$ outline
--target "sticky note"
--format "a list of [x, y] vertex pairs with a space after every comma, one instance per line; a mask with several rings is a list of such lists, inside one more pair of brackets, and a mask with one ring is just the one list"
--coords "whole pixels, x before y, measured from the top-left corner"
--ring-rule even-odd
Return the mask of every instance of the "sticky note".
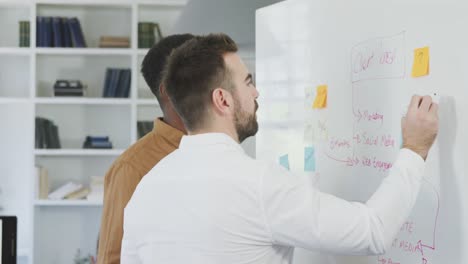
[[288, 154], [284, 155], [279, 158], [279, 162], [281, 166], [282, 166], [288, 170], [290, 170], [289, 159]]
[[327, 103], [327, 95], [328, 89], [327, 85], [321, 85], [317, 87], [317, 89], [316, 96], [313, 104], [313, 108], [316, 109], [321, 109], [326, 107]]
[[429, 47], [422, 47], [424, 48], [419, 48], [414, 50], [414, 59], [412, 71], [412, 77], [417, 77], [424, 76], [429, 74], [429, 62], [430, 58], [429, 53]]
[[316, 163], [315, 160], [315, 151], [314, 147], [305, 147], [304, 150], [304, 171], [311, 172], [315, 172]]

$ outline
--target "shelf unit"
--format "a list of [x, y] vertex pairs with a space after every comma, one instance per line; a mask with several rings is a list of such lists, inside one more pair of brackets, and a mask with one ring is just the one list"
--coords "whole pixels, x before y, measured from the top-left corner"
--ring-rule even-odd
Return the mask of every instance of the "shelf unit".
[[[36, 164], [48, 169], [51, 190], [70, 180], [88, 183], [91, 176], [103, 176], [116, 157], [137, 139], [137, 121], [151, 121], [161, 113], [159, 106], [140, 74], [140, 65], [148, 49], [138, 49], [138, 21], [158, 22], [163, 35], [167, 35], [188, 0], [159, 0], [149, 1], [115, 0], [37, 0], [9, 1], [0, 1], [0, 27], [3, 36], [0, 40], [0, 121], [5, 128], [0, 131], [0, 156], [1, 164], [0, 187], [3, 192], [4, 209], [0, 214], [18, 215], [19, 221], [18, 259], [20, 264], [45, 263], [71, 263], [78, 247], [83, 254], [95, 254], [101, 214], [102, 202], [82, 200], [63, 201], [38, 200], [35, 196]], [[88, 48], [36, 48], [36, 16], [79, 17]], [[103, 87], [106, 67], [130, 68], [132, 72], [130, 98], [102, 98]], [[35, 120], [36, 116], [48, 118], [58, 125], [63, 149], [34, 149]], [[79, 79], [87, 84], [87, 97], [53, 97], [51, 88], [55, 79]], [[109, 135], [115, 149], [80, 149], [85, 135]], [[100, 35], [130, 36], [130, 48], [98, 48], [98, 40]], [[19, 49], [19, 20], [30, 21], [30, 47]]]
[[102, 206], [102, 202], [93, 201], [81, 200], [71, 200], [69, 201], [65, 200], [60, 200], [56, 201], [52, 200], [34, 200], [34, 205], [38, 207], [62, 207], [60, 206], [67, 207], [71, 206], [88, 207], [97, 207]]

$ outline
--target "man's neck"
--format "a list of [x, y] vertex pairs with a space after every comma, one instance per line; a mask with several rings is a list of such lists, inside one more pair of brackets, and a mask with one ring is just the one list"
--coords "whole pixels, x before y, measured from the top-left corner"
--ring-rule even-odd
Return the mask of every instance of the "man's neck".
[[200, 129], [194, 131], [190, 131], [189, 130], [188, 135], [194, 135], [210, 133], [223, 133], [229, 136], [238, 143], [240, 144], [238, 136], [236, 131], [234, 130], [236, 129], [229, 129], [229, 127], [220, 125], [221, 126], [213, 126]]
[[187, 133], [184, 126], [182, 121], [180, 118], [180, 117], [168, 114], [164, 114], [163, 119], [164, 122], [170, 126], [181, 131], [185, 134]]

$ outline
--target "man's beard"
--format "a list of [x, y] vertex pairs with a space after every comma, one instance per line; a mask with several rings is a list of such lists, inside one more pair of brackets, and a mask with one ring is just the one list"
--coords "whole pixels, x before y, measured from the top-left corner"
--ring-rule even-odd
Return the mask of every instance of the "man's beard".
[[235, 98], [235, 112], [234, 117], [235, 127], [238, 137], [239, 142], [243, 142], [247, 138], [256, 134], [258, 130], [258, 124], [256, 116], [256, 112], [258, 108], [258, 104], [255, 100], [255, 109], [253, 113], [249, 113], [245, 111], [242, 111], [239, 99]]

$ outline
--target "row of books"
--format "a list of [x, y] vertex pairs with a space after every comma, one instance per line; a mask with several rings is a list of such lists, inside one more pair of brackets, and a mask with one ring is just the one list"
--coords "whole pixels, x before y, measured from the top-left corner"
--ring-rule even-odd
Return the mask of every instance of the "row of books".
[[37, 47], [77, 47], [82, 48], [87, 47], [79, 19], [75, 17], [70, 18], [60, 17], [49, 17], [37, 16], [36, 37], [36, 43]]
[[138, 48], [150, 48], [163, 37], [158, 23], [150, 22], [139, 22], [138, 25]]
[[90, 149], [111, 149], [112, 147], [112, 142], [109, 141], [109, 137], [107, 136], [87, 136], [84, 143], [83, 144], [83, 148]]
[[30, 25], [29, 21], [19, 21], [19, 47], [29, 47], [30, 45]]
[[153, 121], [138, 121], [137, 123], [137, 127], [138, 137], [141, 138], [151, 131], [152, 131], [153, 127]]
[[[80, 21], [75, 17], [70, 18], [62, 17], [51, 17], [37, 16], [36, 35], [36, 43], [37, 47], [78, 47], [83, 48], [87, 46], [81, 26]], [[158, 23], [150, 22], [138, 22], [138, 48], [150, 48], [163, 37]], [[99, 43], [99, 47], [104, 48], [130, 48], [130, 37], [112, 36], [101, 36]], [[30, 25], [29, 21], [19, 21], [19, 27], [20, 31], [19, 38], [19, 47], [30, 47]]]
[[40, 117], [36, 117], [35, 122], [35, 149], [48, 149], [61, 148], [59, 136], [58, 126], [55, 125], [51, 120], [44, 118]]
[[104, 86], [103, 93], [103, 97], [122, 98], [127, 98], [129, 97], [131, 82], [131, 69], [107, 68], [106, 71]]
[[81, 183], [77, 182], [70, 181], [60, 186], [53, 191], [49, 193], [49, 186], [47, 169], [40, 166], [36, 166], [38, 177], [38, 189], [36, 198], [44, 200], [76, 200], [85, 199], [89, 201], [99, 202], [103, 202], [104, 184], [104, 177], [98, 176], [92, 176], [89, 186], [87, 186]]

